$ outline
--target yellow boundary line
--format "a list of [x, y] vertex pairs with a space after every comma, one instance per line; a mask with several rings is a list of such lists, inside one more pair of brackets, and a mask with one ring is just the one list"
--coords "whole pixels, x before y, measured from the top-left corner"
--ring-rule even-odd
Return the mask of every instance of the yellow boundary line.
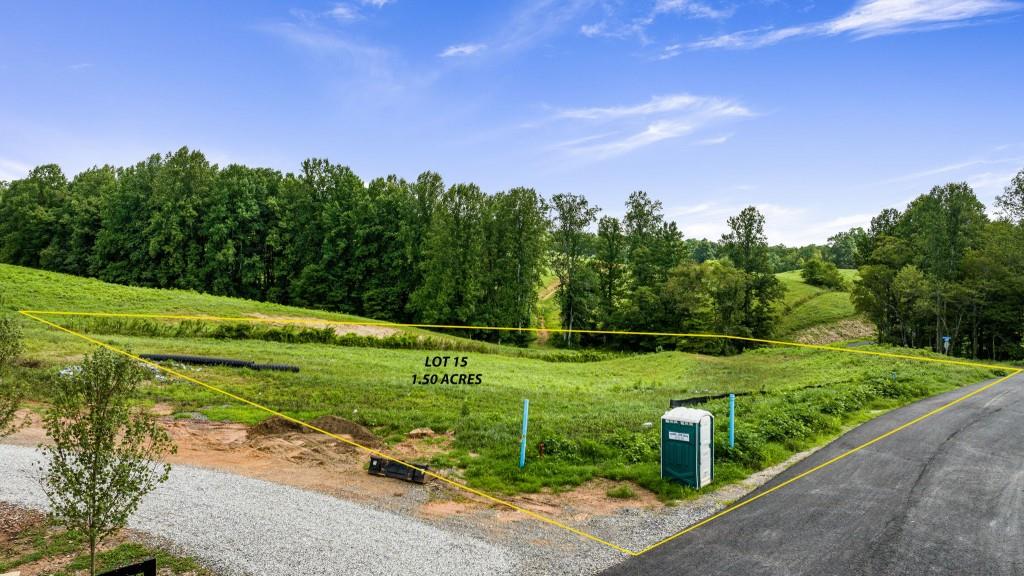
[[375, 455], [398, 462], [438, 480], [529, 516], [535, 519], [611, 548], [629, 556], [639, 556], [680, 537], [796, 481], [822, 469], [1009, 379], [1024, 371], [1011, 367], [945, 359], [764, 339], [714, 334], [551, 329], [545, 331], [559, 333], [571, 332], [601, 335], [620, 335], [739, 340], [749, 342], [864, 355], [879, 357], [1011, 371], [1008, 375], [972, 391], [882, 434], [767, 490], [727, 508], [639, 551], [634, 551], [486, 493], [436, 473], [397, 459], [385, 453], [322, 429], [172, 369], [168, 368], [96, 339], [39, 317], [48, 316], [115, 317], [178, 320], [231, 321], [280, 323], [308, 323], [347, 326], [376, 326], [406, 328], [539, 332], [540, 328], [469, 326], [376, 322], [339, 321], [323, 319], [237, 317], [88, 312], [33, 310], [18, 310], [26, 317], [205, 388]]

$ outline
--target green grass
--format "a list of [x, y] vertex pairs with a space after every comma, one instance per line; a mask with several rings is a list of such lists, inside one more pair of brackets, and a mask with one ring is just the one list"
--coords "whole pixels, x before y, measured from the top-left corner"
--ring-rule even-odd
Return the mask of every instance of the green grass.
[[[235, 317], [259, 314], [270, 316], [285, 316], [338, 321], [373, 322], [377, 320], [350, 315], [249, 300], [209, 295], [186, 290], [141, 288], [106, 283], [98, 280], [9, 265], [0, 263], [0, 296], [8, 308], [14, 309], [157, 314]], [[414, 328], [400, 328], [399, 333], [447, 341], [454, 348], [463, 348], [480, 352], [518, 356], [534, 356], [546, 354], [573, 355], [573, 351], [545, 349], [527, 350], [511, 346], [494, 344], [461, 336]]]
[[[865, 418], [868, 410], [888, 409], [921, 397], [992, 377], [992, 370], [948, 366], [843, 353], [784, 348], [752, 350], [734, 357], [712, 357], [673, 352], [618, 357], [594, 362], [547, 362], [540, 359], [483, 353], [436, 353], [468, 357], [468, 366], [451, 372], [482, 374], [481, 385], [412, 385], [412, 374], [443, 374], [445, 370], [425, 368], [425, 359], [435, 353], [419, 350], [358, 348], [320, 344], [96, 334], [97, 338], [136, 352], [191, 353], [299, 365], [300, 374], [221, 368], [185, 368], [191, 376], [305, 421], [330, 413], [370, 427], [380, 437], [394, 443], [415, 427], [455, 432], [454, 446], [431, 464], [479, 489], [500, 493], [532, 492], [545, 488], [564, 490], [598, 477], [634, 482], [670, 500], [691, 493], [658, 477], [658, 422], [671, 400], [737, 392], [740, 412], [735, 450], [719, 444], [716, 483], [733, 481], [837, 435], [846, 424]], [[33, 383], [33, 398], [44, 402], [52, 373], [94, 349], [89, 343], [25, 319], [26, 357], [41, 366], [19, 368], [17, 374]], [[146, 385], [140, 402], [171, 402], [177, 412], [200, 412], [213, 419], [255, 423], [267, 417], [264, 412], [187, 382], [174, 380]], [[62, 278], [26, 275], [20, 278], [49, 280], [18, 287], [16, 305], [27, 307], [30, 294], [52, 307], [62, 290]], [[522, 399], [531, 400], [527, 468], [517, 468]], [[189, 304], [188, 293], [174, 293], [172, 302], [179, 310], [207, 306], [206, 313], [223, 314], [217, 299], [196, 295], [197, 304]], [[145, 310], [158, 311], [160, 291], [142, 291]], [[713, 400], [704, 405], [726, 423], [725, 400]], [[239, 314], [247, 311], [242, 303], [225, 302]], [[538, 458], [537, 443], [545, 442], [545, 457]], [[112, 288], [92, 285], [101, 293]]]
[[[858, 314], [851, 301], [849, 292], [830, 291], [806, 284], [800, 275], [800, 270], [776, 274], [786, 289], [785, 297], [780, 312], [780, 319], [775, 331], [778, 336], [783, 337], [804, 329], [823, 324], [828, 324], [841, 320], [856, 318]], [[857, 274], [856, 270], [843, 269], [839, 271], [851, 285]]]
[[606, 495], [611, 498], [620, 499], [630, 499], [636, 496], [635, 492], [627, 485], [620, 485], [607, 491]]

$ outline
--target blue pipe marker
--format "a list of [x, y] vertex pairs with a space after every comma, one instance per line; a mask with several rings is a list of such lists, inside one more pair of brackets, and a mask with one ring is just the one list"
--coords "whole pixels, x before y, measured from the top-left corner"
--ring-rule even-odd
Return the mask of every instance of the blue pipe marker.
[[731, 393], [729, 395], [729, 447], [734, 448], [735, 420], [735, 394]]
[[521, 468], [525, 467], [527, 440], [527, 435], [529, 412], [529, 400], [524, 398], [521, 440], [519, 466]]

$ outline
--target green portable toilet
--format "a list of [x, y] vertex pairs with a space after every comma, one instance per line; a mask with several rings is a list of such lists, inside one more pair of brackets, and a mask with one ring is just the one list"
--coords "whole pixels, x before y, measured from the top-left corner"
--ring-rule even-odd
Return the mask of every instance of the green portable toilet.
[[683, 407], [678, 407], [670, 410], [663, 415], [661, 422], [661, 476], [699, 489], [711, 483], [713, 476], [713, 439], [714, 417], [709, 411]]

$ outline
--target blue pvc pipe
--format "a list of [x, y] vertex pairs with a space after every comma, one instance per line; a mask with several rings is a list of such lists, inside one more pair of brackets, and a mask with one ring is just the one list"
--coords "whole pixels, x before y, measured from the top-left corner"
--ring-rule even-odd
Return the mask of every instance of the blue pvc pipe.
[[735, 422], [735, 394], [731, 393], [729, 395], [729, 447], [734, 448]]
[[521, 440], [519, 466], [522, 469], [525, 465], [526, 457], [527, 437], [529, 410], [529, 400], [524, 398]]

